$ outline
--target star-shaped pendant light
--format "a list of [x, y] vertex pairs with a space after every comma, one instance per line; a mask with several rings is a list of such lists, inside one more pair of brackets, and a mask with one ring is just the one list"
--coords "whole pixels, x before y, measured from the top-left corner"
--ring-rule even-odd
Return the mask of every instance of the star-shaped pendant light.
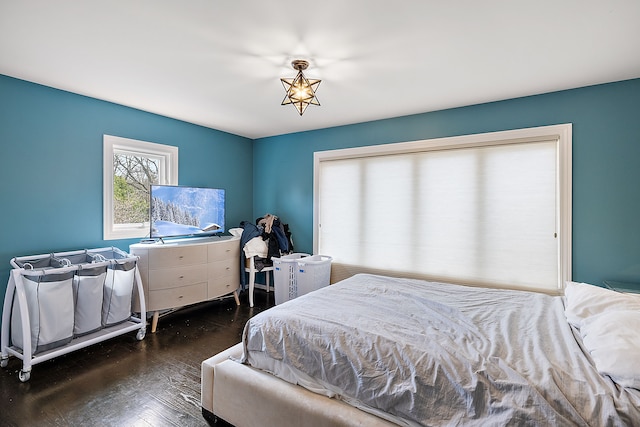
[[293, 60], [291, 66], [299, 72], [294, 79], [280, 78], [286, 93], [281, 105], [293, 104], [301, 117], [309, 104], [320, 106], [320, 104], [315, 94], [317, 88], [321, 81], [316, 79], [307, 79], [302, 72], [308, 68], [309, 63], [304, 60]]

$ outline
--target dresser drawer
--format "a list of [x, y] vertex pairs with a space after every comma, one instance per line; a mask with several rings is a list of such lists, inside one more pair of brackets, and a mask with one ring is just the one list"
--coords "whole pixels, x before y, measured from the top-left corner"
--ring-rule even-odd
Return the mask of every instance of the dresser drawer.
[[196, 303], [206, 300], [208, 291], [206, 282], [177, 288], [149, 291], [149, 310], [151, 311], [174, 308]]
[[212, 299], [226, 295], [234, 291], [239, 288], [239, 280], [231, 276], [227, 276], [227, 277], [209, 281], [208, 290], [208, 299]]
[[239, 259], [228, 259], [226, 260], [214, 261], [209, 263], [209, 280], [215, 281], [222, 277], [228, 276], [240, 270]]
[[208, 259], [210, 262], [213, 261], [230, 258], [234, 258], [239, 260], [240, 252], [240, 245], [239, 240], [232, 240], [230, 241], [223, 241], [217, 242], [208, 246]]
[[166, 289], [179, 287], [207, 281], [207, 264], [200, 264], [202, 265], [197, 265], [164, 269], [150, 270], [148, 285], [150, 290]]
[[207, 261], [207, 246], [203, 245], [185, 245], [183, 246], [170, 246], [157, 250], [156, 250], [149, 254], [149, 269], [152, 270], [164, 268], [178, 267], [182, 266], [198, 264], [205, 264]]

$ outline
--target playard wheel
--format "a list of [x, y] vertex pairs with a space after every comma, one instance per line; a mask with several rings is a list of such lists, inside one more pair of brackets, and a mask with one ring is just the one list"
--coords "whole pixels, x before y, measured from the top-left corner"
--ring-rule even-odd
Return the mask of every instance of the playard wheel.
[[146, 330], [142, 329], [141, 329], [137, 332], [136, 337], [136, 338], [139, 342], [140, 341], [144, 339], [146, 334]]
[[30, 371], [24, 372], [26, 371], [20, 370], [18, 376], [20, 381], [24, 383], [25, 382], [29, 381], [30, 377]]
[[2, 358], [0, 361], [0, 367], [5, 368], [8, 366], [8, 358]]

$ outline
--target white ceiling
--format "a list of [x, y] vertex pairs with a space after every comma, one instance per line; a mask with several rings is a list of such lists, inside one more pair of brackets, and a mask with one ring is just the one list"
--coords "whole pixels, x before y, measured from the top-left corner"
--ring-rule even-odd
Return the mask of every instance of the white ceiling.
[[[640, 77], [640, 0], [341, 0], [295, 1], [279, 0], [101, 0], [0, 0], [0, 73], [252, 138], [270, 136], [456, 107]], [[309, 59], [308, 77], [322, 79], [317, 94], [321, 107], [310, 106], [301, 118], [291, 106], [280, 106], [285, 92], [278, 78], [295, 76], [291, 59]]]

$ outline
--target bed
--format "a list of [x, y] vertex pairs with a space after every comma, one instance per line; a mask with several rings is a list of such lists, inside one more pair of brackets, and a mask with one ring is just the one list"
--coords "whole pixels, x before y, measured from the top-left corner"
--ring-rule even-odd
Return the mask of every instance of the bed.
[[364, 274], [360, 274], [264, 311], [247, 321], [241, 343], [202, 362], [202, 413], [220, 418], [236, 426], [277, 426], [490, 425], [619, 426], [640, 424], [640, 370], [635, 362], [640, 356], [637, 327], [640, 321], [640, 298], [585, 284], [569, 282], [564, 296], [502, 289], [490, 289]]

